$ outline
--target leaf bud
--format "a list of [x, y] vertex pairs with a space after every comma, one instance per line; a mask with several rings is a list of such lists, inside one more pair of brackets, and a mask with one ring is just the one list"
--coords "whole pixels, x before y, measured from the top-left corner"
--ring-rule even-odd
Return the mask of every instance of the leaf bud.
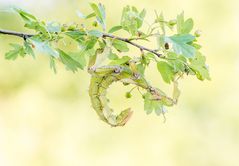
[[96, 21], [95, 20], [92, 24], [92, 26], [97, 27], [98, 26], [98, 22]]
[[61, 32], [64, 32], [68, 29], [64, 26], [61, 27]]
[[131, 98], [132, 96], [133, 95], [129, 92], [126, 92], [125, 97], [127, 98]]
[[196, 30], [198, 31], [195, 31], [194, 35], [197, 37], [200, 37], [202, 35], [202, 31], [200, 30]]
[[76, 30], [77, 26], [73, 24], [69, 26], [68, 29], [69, 31], [73, 31]]
[[172, 19], [174, 20], [171, 20], [168, 22], [170, 26], [173, 26], [177, 24], [177, 20], [176, 19]]
[[146, 97], [145, 93], [144, 95], [143, 93], [142, 98], [145, 99]]
[[124, 87], [125, 86], [128, 86], [129, 84], [130, 83], [123, 82]]

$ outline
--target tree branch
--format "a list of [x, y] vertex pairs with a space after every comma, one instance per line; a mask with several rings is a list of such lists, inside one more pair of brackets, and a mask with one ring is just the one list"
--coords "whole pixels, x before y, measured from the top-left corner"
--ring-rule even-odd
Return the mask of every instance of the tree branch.
[[0, 34], [2, 34], [16, 36], [23, 38], [25, 40], [30, 37], [35, 36], [33, 34], [29, 34], [23, 33], [13, 31], [5, 30], [1, 30], [0, 28]]
[[[103, 33], [103, 38], [110, 38], [120, 40], [124, 42], [128, 43], [138, 48], [142, 51], [144, 50], [150, 52], [154, 54], [158, 57], [161, 57], [162, 54], [159, 53], [155, 50], [150, 49], [133, 42], [129, 39], [128, 38], [124, 38], [112, 35], [112, 34]], [[24, 39], [25, 40], [30, 37], [34, 36], [34, 34], [30, 34], [19, 32], [12, 31], [6, 30], [1, 30], [0, 28], [0, 34], [2, 34], [14, 36], [20, 37]]]
[[123, 41], [132, 45], [140, 49], [140, 50], [144, 50], [152, 53], [159, 57], [162, 55], [163, 54], [161, 54], [156, 51], [145, 47], [133, 42], [129, 39], [128, 38], [124, 38], [116, 36], [115, 36], [111, 34], [104, 33], [103, 36], [104, 37], [112, 38], [115, 39]]

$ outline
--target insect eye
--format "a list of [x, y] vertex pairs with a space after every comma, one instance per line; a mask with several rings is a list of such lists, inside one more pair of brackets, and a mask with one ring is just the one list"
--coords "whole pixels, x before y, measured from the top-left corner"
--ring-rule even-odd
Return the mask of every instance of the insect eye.
[[121, 70], [120, 68], [116, 68], [114, 71], [114, 73], [118, 74], [119, 72], [120, 74]]
[[155, 90], [153, 87], [149, 87], [149, 91], [152, 92], [156, 91]]
[[122, 68], [121, 67], [117, 67], [114, 69], [114, 73], [118, 74], [122, 72]]

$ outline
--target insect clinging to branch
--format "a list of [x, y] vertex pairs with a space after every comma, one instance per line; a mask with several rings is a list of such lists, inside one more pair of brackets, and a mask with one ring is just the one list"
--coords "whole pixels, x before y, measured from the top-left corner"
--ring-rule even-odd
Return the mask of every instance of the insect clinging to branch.
[[151, 100], [159, 101], [163, 102], [168, 106], [173, 106], [176, 102], [172, 99], [168, 97], [161, 91], [156, 88], [151, 87], [145, 79], [144, 77], [134, 73], [129, 67], [121, 66], [103, 66], [101, 67], [93, 68], [89, 68], [89, 73], [92, 74], [90, 86], [89, 93], [91, 100], [92, 105], [95, 110], [100, 118], [102, 120], [107, 123], [113, 127], [125, 125], [133, 113], [130, 108], [124, 110], [118, 115], [114, 115], [114, 111], [108, 105], [108, 100], [106, 96], [107, 94], [107, 90], [111, 84], [118, 81], [129, 84], [133, 84], [144, 89], [149, 93], [150, 93], [153, 98]]

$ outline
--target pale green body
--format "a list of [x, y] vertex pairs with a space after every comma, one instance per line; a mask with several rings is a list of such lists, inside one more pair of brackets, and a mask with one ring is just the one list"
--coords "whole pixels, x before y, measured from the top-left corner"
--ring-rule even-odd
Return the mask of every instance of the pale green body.
[[114, 116], [113, 111], [108, 105], [108, 99], [106, 98], [107, 90], [112, 83], [118, 81], [120, 81], [126, 83], [134, 84], [146, 90], [152, 94], [155, 98], [155, 100], [162, 100], [166, 101], [167, 104], [168, 102], [168, 106], [172, 106], [175, 102], [173, 100], [165, 96], [165, 94], [159, 90], [155, 88], [152, 88], [143, 77], [138, 77], [136, 78], [129, 68], [120, 66], [105, 66], [96, 68], [92, 69], [89, 69], [89, 73], [93, 74], [92, 75], [89, 91], [89, 94], [91, 99], [92, 105], [95, 110], [100, 118], [102, 120], [110, 125], [114, 127], [119, 126], [123, 126], [128, 120], [132, 114], [132, 111], [128, 108], [122, 111], [119, 115], [115, 115]]

